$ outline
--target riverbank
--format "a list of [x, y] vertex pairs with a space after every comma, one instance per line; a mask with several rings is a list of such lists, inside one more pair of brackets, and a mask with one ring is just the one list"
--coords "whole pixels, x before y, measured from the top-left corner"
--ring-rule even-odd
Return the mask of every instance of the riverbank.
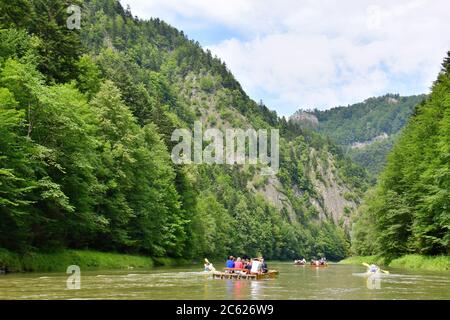
[[384, 258], [377, 256], [355, 256], [347, 258], [339, 262], [341, 264], [360, 264], [364, 262], [370, 264], [374, 263], [382, 266], [403, 268], [415, 270], [440, 271], [446, 271], [450, 270], [450, 256], [433, 256], [411, 255], [406, 255], [388, 262]]
[[83, 270], [108, 269], [149, 269], [156, 266], [172, 266], [188, 264], [190, 262], [184, 259], [162, 258], [153, 258], [144, 256], [115, 253], [109, 253], [86, 250], [64, 250], [52, 253], [30, 252], [23, 254], [16, 253], [0, 248], [0, 269], [10, 272], [65, 272], [66, 268], [71, 265], [77, 265]]

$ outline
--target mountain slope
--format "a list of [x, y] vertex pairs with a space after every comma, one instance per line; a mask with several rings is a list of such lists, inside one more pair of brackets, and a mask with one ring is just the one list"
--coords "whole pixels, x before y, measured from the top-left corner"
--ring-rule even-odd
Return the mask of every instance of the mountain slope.
[[[5, 222], [0, 228], [0, 246], [15, 250], [68, 247], [123, 251], [175, 257], [224, 256], [231, 253], [255, 255], [263, 254], [269, 258], [288, 258], [324, 254], [335, 259], [345, 256], [348, 250], [348, 238], [345, 232], [349, 219], [366, 187], [366, 178], [363, 170], [346, 159], [338, 147], [319, 134], [278, 118], [276, 113], [250, 99], [223, 63], [179, 31], [158, 19], [140, 21], [113, 0], [83, 1], [83, 21], [81, 31], [68, 31], [65, 27], [65, 1], [47, 0], [44, 7], [56, 21], [40, 21], [40, 28], [32, 29], [24, 21], [37, 10], [32, 2], [23, 0], [22, 22], [15, 19], [17, 7], [1, 11], [12, 14], [3, 16], [0, 46], [1, 59], [0, 88], [3, 99], [1, 107], [2, 151], [0, 158], [0, 191], [5, 200], [0, 203], [0, 214]], [[195, 120], [202, 120], [204, 128], [276, 128], [280, 130], [280, 169], [277, 176], [262, 176], [257, 165], [175, 165], [170, 161], [171, 135], [175, 128], [192, 128]], [[84, 54], [48, 72], [40, 63], [48, 50], [64, 56], [71, 44], [82, 43]], [[49, 27], [56, 29], [45, 50], [41, 41]], [[60, 37], [76, 39], [62, 49]]]
[[[349, 156], [357, 163], [366, 168], [375, 178], [382, 169], [384, 165], [386, 157], [398, 135], [412, 113], [415, 106], [425, 99], [425, 95], [402, 97], [398, 95], [389, 94], [381, 97], [367, 99], [363, 102], [345, 107], [338, 107], [323, 111], [315, 110], [311, 112], [300, 111], [297, 115], [302, 114], [306, 114], [314, 118], [317, 123], [313, 126], [320, 132], [331, 137], [336, 143], [344, 147]], [[312, 124], [310, 120], [306, 125]]]

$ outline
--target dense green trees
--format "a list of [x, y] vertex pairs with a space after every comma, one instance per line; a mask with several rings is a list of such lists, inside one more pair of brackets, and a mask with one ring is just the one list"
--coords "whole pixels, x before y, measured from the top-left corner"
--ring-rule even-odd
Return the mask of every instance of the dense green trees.
[[[344, 148], [352, 160], [368, 170], [374, 180], [382, 170], [386, 161], [386, 157], [390, 150], [399, 133], [406, 123], [413, 111], [414, 107], [424, 99], [424, 95], [404, 97], [397, 95], [389, 94], [384, 96], [375, 98], [370, 98], [363, 102], [343, 107], [338, 107], [323, 111], [315, 110], [311, 113], [319, 119], [318, 131], [327, 135], [335, 142]], [[353, 143], [367, 143], [367, 145], [360, 148], [352, 148]], [[384, 139], [376, 140], [376, 138], [388, 135]]]
[[[169, 160], [169, 154], [155, 126], [151, 124], [140, 127], [130, 111], [121, 99], [120, 91], [109, 81], [105, 81], [89, 105], [84, 95], [70, 85], [45, 86], [39, 73], [30, 65], [22, 64], [14, 60], [7, 60], [4, 64], [0, 76], [2, 99], [2, 140], [2, 159], [7, 160], [18, 158], [17, 164], [9, 161], [2, 168], [3, 189], [2, 208], [11, 217], [21, 206], [28, 206], [28, 218], [15, 221], [15, 227], [22, 228], [23, 235], [31, 231], [28, 240], [29, 245], [40, 247], [68, 245], [75, 247], [82, 247], [96, 240], [100, 247], [107, 249], [121, 249], [134, 248], [156, 255], [170, 254], [181, 255], [185, 238], [183, 226], [184, 221], [174, 183], [175, 174]], [[18, 176], [26, 163], [25, 177]], [[8, 154], [14, 150], [22, 154]], [[11, 233], [11, 229], [1, 234], [6, 235]], [[27, 186], [25, 178], [32, 179]], [[20, 141], [17, 148], [12, 147]]]
[[31, 176], [33, 171], [30, 168], [33, 162], [31, 156], [35, 150], [27, 138], [21, 132], [25, 131], [24, 124], [24, 112], [16, 109], [17, 103], [10, 91], [2, 87], [0, 90], [0, 214], [1, 218], [0, 229], [0, 242], [5, 246], [18, 250], [26, 241], [27, 234], [24, 226], [30, 217], [29, 206], [31, 200], [29, 195], [32, 190], [38, 186]]
[[[413, 116], [404, 130], [389, 156], [386, 167], [375, 190], [367, 196], [366, 203], [355, 226], [353, 246], [355, 251], [362, 254], [375, 253], [391, 258], [408, 253], [433, 254], [448, 253], [450, 246], [450, 132], [450, 71], [448, 67], [450, 52], [443, 65], [443, 69], [433, 86], [431, 95], [422, 103], [415, 108]], [[364, 232], [365, 228], [372, 231]]]
[[319, 119], [319, 131], [332, 135], [336, 142], [343, 145], [348, 145], [354, 142], [361, 142], [368, 141], [384, 133], [391, 135], [400, 131], [406, 123], [415, 106], [424, 99], [424, 95], [405, 97], [393, 94], [389, 94], [384, 96], [375, 98], [370, 98], [363, 102], [345, 107], [338, 107], [323, 111], [314, 110], [313, 114]]
[[[340, 228], [326, 219], [320, 220], [311, 199], [320, 197], [309, 179], [313, 160], [310, 155], [312, 148], [324, 157], [331, 153], [335, 158], [340, 177], [353, 189], [363, 190], [365, 178], [360, 169], [349, 163], [335, 145], [315, 132], [308, 132], [278, 117], [263, 104], [251, 101], [223, 63], [180, 32], [160, 20], [138, 21], [115, 0], [92, 0], [83, 2], [82, 30], [68, 30], [65, 25], [67, 2], [61, 0], [25, 1], [16, 6], [1, 2], [0, 38], [0, 247], [21, 251], [67, 247], [143, 253], [154, 256], [186, 257], [264, 254], [267, 258], [289, 258], [324, 254], [337, 260], [348, 252], [348, 239]], [[291, 211], [274, 206], [260, 193], [248, 186], [260, 178], [260, 189], [265, 186], [264, 178], [258, 176], [254, 167], [238, 166], [177, 166], [170, 161], [171, 135], [174, 128], [190, 128], [199, 116], [198, 108], [187, 99], [188, 76], [200, 79], [200, 89], [212, 100], [218, 100], [222, 113], [230, 115], [230, 121], [259, 128], [279, 128], [282, 133], [280, 188], [292, 205]]]
[[73, 1], [64, 0], [47, 0], [33, 1], [22, 0], [12, 3], [4, 0], [0, 5], [0, 28], [15, 27], [27, 30], [29, 34], [36, 36], [34, 45], [38, 56], [36, 60], [37, 64], [37, 69], [43, 73], [49, 82], [65, 82], [74, 79], [77, 73], [77, 64], [78, 58], [82, 51], [81, 41], [78, 30], [71, 30], [67, 28], [66, 22], [69, 16], [67, 9], [70, 5], [81, 5], [82, 1], [77, 0]]

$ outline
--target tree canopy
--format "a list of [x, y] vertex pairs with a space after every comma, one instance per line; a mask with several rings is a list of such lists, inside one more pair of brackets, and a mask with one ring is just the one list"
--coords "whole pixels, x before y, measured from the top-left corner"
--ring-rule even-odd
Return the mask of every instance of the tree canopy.
[[387, 164], [373, 192], [369, 193], [354, 229], [354, 252], [365, 254], [379, 254], [391, 258], [408, 253], [433, 254], [448, 254], [450, 249], [450, 120], [450, 71], [448, 67], [450, 51], [443, 64], [442, 70], [434, 84], [430, 96], [415, 108], [412, 116], [388, 158]]

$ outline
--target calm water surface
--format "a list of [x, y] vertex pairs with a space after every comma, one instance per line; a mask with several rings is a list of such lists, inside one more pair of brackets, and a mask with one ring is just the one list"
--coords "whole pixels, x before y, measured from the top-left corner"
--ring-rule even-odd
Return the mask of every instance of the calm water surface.
[[378, 284], [379, 289], [375, 289], [376, 285], [369, 286], [374, 289], [368, 289], [367, 278], [363, 275], [366, 267], [354, 265], [331, 265], [327, 268], [315, 268], [308, 266], [295, 266], [290, 263], [280, 262], [269, 263], [269, 267], [280, 271], [278, 278], [257, 281], [239, 280], [213, 280], [210, 275], [199, 272], [199, 266], [158, 268], [147, 271], [138, 270], [102, 271], [81, 271], [81, 290], [66, 290], [67, 275], [63, 272], [40, 274], [36, 273], [18, 274], [10, 274], [0, 277], [0, 299], [241, 299], [245, 300], [258, 299], [450, 299], [450, 272], [441, 273], [433, 272], [409, 271], [398, 269], [390, 269], [391, 274], [382, 276]]

